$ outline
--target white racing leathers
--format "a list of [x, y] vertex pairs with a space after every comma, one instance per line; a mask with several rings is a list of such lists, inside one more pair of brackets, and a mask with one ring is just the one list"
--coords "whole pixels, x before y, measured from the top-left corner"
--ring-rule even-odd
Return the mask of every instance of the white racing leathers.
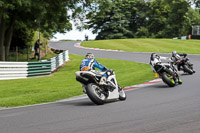
[[182, 84], [182, 81], [180, 79], [176, 69], [173, 64], [173, 61], [168, 57], [156, 56], [155, 58], [151, 58], [150, 63], [151, 69], [152, 67], [153, 72], [158, 73], [159, 77], [162, 78], [163, 82], [167, 84], [168, 86], [173, 87], [177, 84], [175, 83]]
[[[168, 57], [159, 56], [158, 58], [154, 58], [154, 60], [150, 60], [150, 65], [154, 73], [155, 72], [156, 74], [155, 66], [160, 63], [161, 64], [162, 62], [163, 65], [167, 64], [165, 65], [170, 65], [168, 64], [172, 65], [173, 68], [174, 66], [173, 65], [173, 61]], [[174, 68], [174, 69], [175, 69], [176, 68]]]

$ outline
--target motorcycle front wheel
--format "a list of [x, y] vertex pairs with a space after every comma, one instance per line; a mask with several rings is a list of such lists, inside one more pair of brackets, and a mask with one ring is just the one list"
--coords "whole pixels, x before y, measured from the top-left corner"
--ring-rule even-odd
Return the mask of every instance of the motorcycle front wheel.
[[175, 81], [169, 76], [168, 76], [166, 72], [163, 72], [162, 77], [163, 82], [165, 83], [170, 87], [174, 87], [175, 85]]
[[119, 91], [119, 100], [122, 100], [120, 101], [126, 100], [126, 94], [124, 90], [123, 89]]
[[101, 89], [98, 85], [93, 83], [89, 83], [86, 88], [86, 91], [88, 96], [91, 100], [92, 102], [98, 105], [103, 105], [105, 103], [106, 99], [106, 98], [105, 94], [103, 94]]

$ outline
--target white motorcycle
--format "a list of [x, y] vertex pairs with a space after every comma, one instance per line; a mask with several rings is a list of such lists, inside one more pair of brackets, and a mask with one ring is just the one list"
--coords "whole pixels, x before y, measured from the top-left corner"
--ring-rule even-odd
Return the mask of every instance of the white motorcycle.
[[162, 77], [163, 82], [167, 84], [170, 87], [174, 87], [178, 82], [178, 84], [182, 84], [182, 81], [179, 76], [175, 68], [172, 63], [172, 60], [170, 58], [166, 57], [156, 56], [152, 56], [150, 59], [150, 65], [153, 71], [154, 72], [158, 74], [161, 79]]
[[[117, 83], [115, 72], [111, 70], [109, 70], [105, 72], [101, 72], [93, 70], [91, 71], [79, 71], [75, 72], [76, 78], [76, 80], [80, 82], [83, 86], [83, 90], [88, 96], [91, 100], [93, 102], [98, 105], [101, 105], [111, 100], [126, 100], [126, 95], [124, 91]], [[108, 77], [107, 79], [102, 75], [106, 74]]]

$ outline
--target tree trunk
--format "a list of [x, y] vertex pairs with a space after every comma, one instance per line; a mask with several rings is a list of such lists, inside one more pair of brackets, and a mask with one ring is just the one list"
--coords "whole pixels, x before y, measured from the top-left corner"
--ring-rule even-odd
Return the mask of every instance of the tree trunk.
[[27, 44], [27, 61], [29, 61], [29, 46]]
[[7, 30], [5, 36], [4, 44], [5, 48], [5, 60], [8, 61], [8, 59], [10, 47], [11, 42], [13, 34], [13, 23]]
[[6, 28], [5, 24], [5, 21], [2, 17], [1, 19], [0, 30], [0, 61], [5, 61], [5, 48], [4, 44], [5, 32]]
[[18, 46], [16, 46], [16, 61], [18, 61]]
[[1, 8], [0, 11], [0, 25], [1, 23], [1, 22], [3, 14], [3, 10]]

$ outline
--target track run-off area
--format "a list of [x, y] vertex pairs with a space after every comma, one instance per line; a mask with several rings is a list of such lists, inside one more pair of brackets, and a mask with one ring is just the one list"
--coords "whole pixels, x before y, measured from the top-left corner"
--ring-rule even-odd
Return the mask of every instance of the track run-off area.
[[[169, 88], [164, 82], [156, 81], [152, 83], [146, 83], [140, 86], [139, 89], [134, 89], [134, 91], [127, 91], [127, 100], [123, 101], [113, 102], [100, 106], [94, 104], [84, 95], [51, 103], [30, 106], [6, 109], [0, 110], [0, 133], [200, 133], [200, 89], [199, 85], [200, 79], [200, 55], [188, 55], [188, 56], [193, 64], [196, 71], [196, 73], [192, 75], [181, 74], [181, 78], [184, 84]], [[115, 59], [131, 61], [145, 63], [149, 63], [150, 53], [127, 52], [123, 51], [113, 51], [93, 49], [88, 49], [75, 46], [78, 42], [50, 42], [49, 46], [55, 49], [69, 50], [69, 54], [84, 55], [88, 52], [92, 52], [96, 57], [101, 58]], [[171, 57], [171, 54], [158, 54], [159, 55]], [[132, 88], [138, 88], [138, 86], [133, 86]]]

